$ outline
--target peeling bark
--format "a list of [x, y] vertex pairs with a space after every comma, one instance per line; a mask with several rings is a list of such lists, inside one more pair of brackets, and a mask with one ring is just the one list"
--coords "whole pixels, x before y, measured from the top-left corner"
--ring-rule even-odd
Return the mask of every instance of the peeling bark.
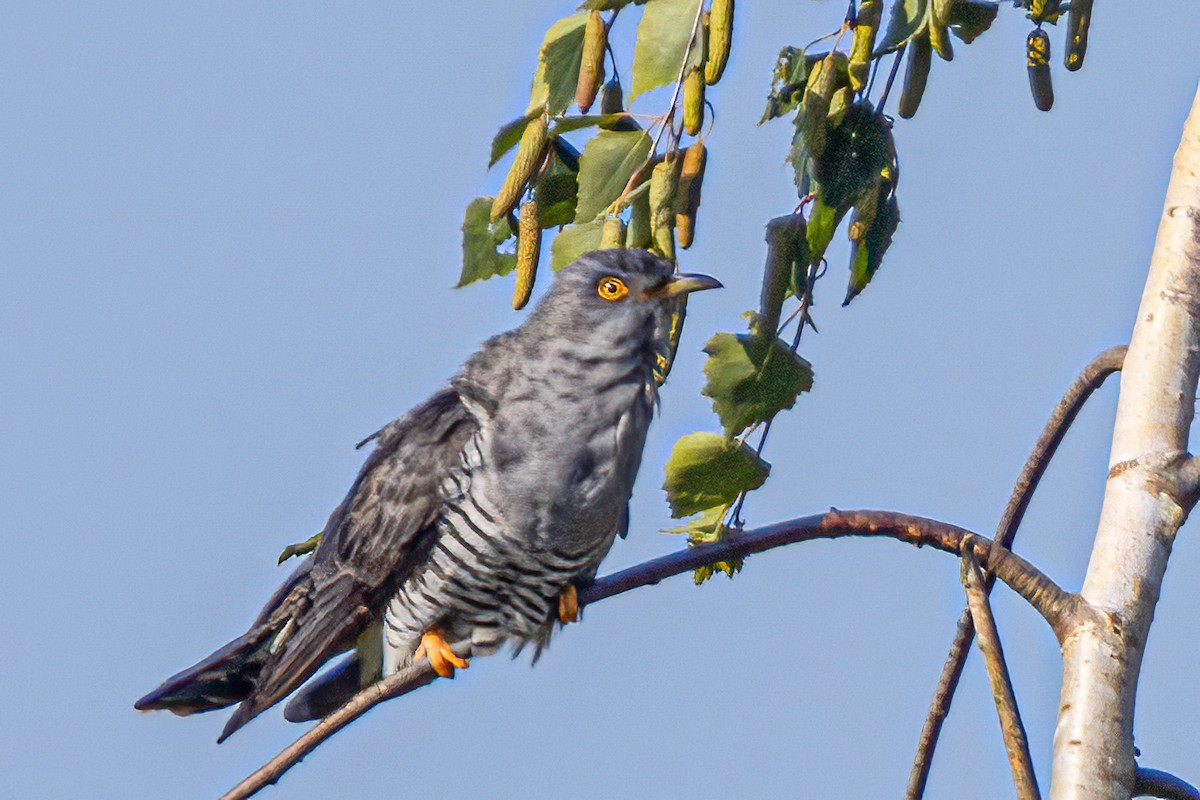
[[1081, 615], [1063, 638], [1063, 687], [1055, 737], [1051, 800], [1127, 800], [1133, 793], [1136, 774], [1132, 733], [1137, 684], [1145, 645], [1174, 537], [1194, 503], [1194, 488], [1189, 485], [1188, 434], [1193, 417], [1200, 360], [1200, 96], [1198, 92], [1177, 150], [1148, 276], [1123, 371], [1105, 497], [1092, 556], [1080, 596], [1083, 602], [1102, 613]]

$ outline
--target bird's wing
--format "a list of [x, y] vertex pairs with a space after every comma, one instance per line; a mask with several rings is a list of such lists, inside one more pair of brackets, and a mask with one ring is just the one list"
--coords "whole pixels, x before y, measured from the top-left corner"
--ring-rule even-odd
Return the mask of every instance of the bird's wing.
[[231, 717], [222, 735], [222, 740], [308, 679], [326, 660], [352, 646], [356, 636], [377, 615], [381, 606], [413, 569], [427, 558], [435, 536], [434, 524], [443, 503], [443, 481], [459, 464], [463, 447], [478, 425], [453, 388], [442, 392], [377, 434], [377, 444], [341, 505], [331, 514], [306, 580], [265, 608], [257, 623], [278, 631], [252, 690]]

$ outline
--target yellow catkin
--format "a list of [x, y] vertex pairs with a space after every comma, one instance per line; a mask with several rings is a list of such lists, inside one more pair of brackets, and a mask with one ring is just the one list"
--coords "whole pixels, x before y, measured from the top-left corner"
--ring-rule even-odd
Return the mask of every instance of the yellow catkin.
[[868, 80], [873, 51], [882, 13], [883, 0], [861, 0], [857, 9], [856, 26], [854, 32], [854, 39], [849, 61], [849, 75], [851, 86], [856, 93], [864, 88]]
[[592, 105], [605, 76], [604, 62], [607, 40], [607, 30], [599, 11], [591, 11], [586, 22], [580, 67], [575, 99], [580, 111], [586, 114]]
[[516, 260], [516, 279], [512, 304], [515, 310], [520, 310], [528, 303], [535, 282], [541, 247], [541, 237], [542, 233], [540, 213], [537, 201], [532, 199], [521, 205]]
[[499, 192], [494, 199], [491, 210], [491, 221], [496, 221], [507, 215], [517, 204], [529, 181], [535, 176], [545, 159], [548, 140], [548, 121], [543, 113], [528, 123], [522, 135], [514, 161]]
[[702, 72], [698, 66], [690, 69], [685, 78], [683, 94], [684, 100], [683, 126], [686, 133], [691, 136], [698, 135], [703, 125], [705, 98], [705, 84]]
[[824, 149], [826, 134], [827, 116], [837, 83], [837, 56], [842, 54], [832, 53], [815, 64], [807, 80], [804, 94], [803, 105], [804, 120], [803, 125], [804, 140], [810, 155], [814, 158], [819, 157]]
[[619, 217], [613, 217], [606, 220], [602, 228], [600, 245], [599, 249], [620, 249], [625, 247], [626, 231], [626, 226]]
[[675, 256], [675, 252], [673, 228], [675, 220], [674, 207], [679, 181], [682, 160], [677, 153], [672, 153], [663, 161], [656, 165], [651, 175], [649, 193], [650, 217], [650, 227], [653, 249], [662, 257], [673, 260]]
[[727, 64], [731, 45], [734, 11], [734, 0], [713, 0], [708, 15], [708, 51], [705, 63], [705, 82], [709, 85], [716, 84], [720, 79]]
[[702, 183], [707, 157], [707, 150], [703, 143], [695, 142], [684, 154], [675, 201], [675, 222], [676, 234], [679, 246], [684, 249], [689, 248], [694, 240], [697, 210], [700, 204]]

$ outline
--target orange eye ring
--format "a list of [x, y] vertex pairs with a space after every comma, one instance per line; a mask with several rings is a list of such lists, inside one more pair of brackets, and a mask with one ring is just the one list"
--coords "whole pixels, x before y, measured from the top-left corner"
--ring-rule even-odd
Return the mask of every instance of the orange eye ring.
[[629, 294], [629, 290], [625, 282], [615, 277], [610, 276], [601, 280], [597, 287], [597, 292], [600, 297], [606, 301], [615, 302], [624, 298]]

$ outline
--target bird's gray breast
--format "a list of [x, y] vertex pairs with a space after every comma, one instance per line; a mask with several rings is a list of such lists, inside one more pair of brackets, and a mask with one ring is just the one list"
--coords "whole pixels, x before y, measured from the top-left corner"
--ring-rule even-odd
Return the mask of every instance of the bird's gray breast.
[[480, 487], [500, 510], [511, 535], [523, 538], [532, 547], [580, 554], [602, 548], [606, 551], [619, 524], [637, 471], [653, 407], [653, 385], [640, 359], [588, 359], [577, 357], [557, 374], [514, 380], [491, 417], [481, 425], [480, 438], [487, 484]]

